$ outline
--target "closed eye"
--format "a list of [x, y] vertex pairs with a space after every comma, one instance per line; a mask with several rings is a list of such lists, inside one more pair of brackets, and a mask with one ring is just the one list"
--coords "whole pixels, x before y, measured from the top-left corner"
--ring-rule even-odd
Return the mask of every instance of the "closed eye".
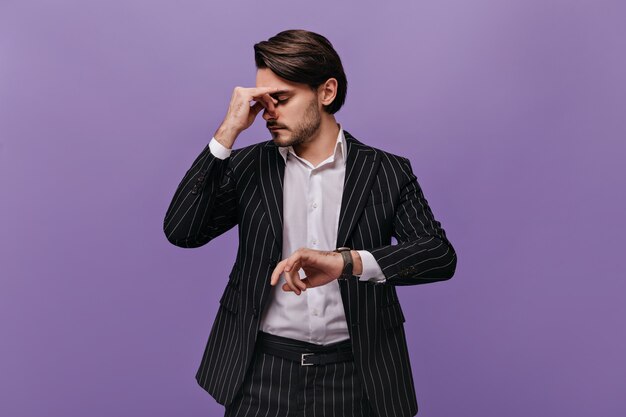
[[[278, 103], [283, 103], [287, 101], [287, 100], [291, 97], [282, 95], [279, 93], [273, 93], [275, 94], [270, 94], [271, 97], [275, 99]], [[284, 95], [284, 92], [283, 93]]]

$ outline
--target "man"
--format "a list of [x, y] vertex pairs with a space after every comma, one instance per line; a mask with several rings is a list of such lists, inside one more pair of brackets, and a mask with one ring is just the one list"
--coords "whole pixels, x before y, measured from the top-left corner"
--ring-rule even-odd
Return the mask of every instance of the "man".
[[[226, 408], [226, 416], [292, 416], [301, 415], [412, 416], [418, 412], [403, 323], [405, 319], [396, 292], [396, 286], [430, 283], [452, 278], [456, 267], [456, 253], [428, 206], [408, 159], [363, 144], [336, 122], [334, 115], [345, 102], [347, 82], [339, 56], [326, 38], [310, 31], [288, 30], [255, 45], [256, 88], [235, 87], [224, 121], [181, 180], [163, 221], [166, 238], [177, 247], [200, 247], [238, 224], [239, 248], [196, 377], [199, 384]], [[273, 139], [233, 150], [236, 138], [253, 123], [260, 110]]]

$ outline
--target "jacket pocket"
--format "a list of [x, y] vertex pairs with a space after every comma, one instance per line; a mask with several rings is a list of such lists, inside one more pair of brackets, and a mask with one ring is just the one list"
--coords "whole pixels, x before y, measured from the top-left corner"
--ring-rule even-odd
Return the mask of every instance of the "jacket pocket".
[[239, 286], [239, 275], [240, 277], [239, 270], [236, 263], [234, 264], [229, 275], [229, 280], [228, 282], [234, 286], [237, 287]]
[[229, 279], [223, 294], [222, 295], [219, 302], [225, 309], [235, 314], [238, 312], [238, 308], [240, 295], [239, 284], [239, 278], [240, 274], [236, 264], [234, 264], [232, 269], [229, 275]]
[[405, 317], [403, 313], [399, 302], [380, 307], [380, 311], [382, 324], [384, 328], [389, 329], [400, 325], [405, 322]]
[[234, 314], [237, 314], [240, 296], [240, 290], [234, 286], [229, 282], [226, 286], [223, 294], [219, 301], [220, 304], [227, 310]]
[[387, 203], [390, 203], [391, 201], [387, 195], [378, 193], [375, 193], [371, 194], [366, 202], [364, 207], [368, 207]]

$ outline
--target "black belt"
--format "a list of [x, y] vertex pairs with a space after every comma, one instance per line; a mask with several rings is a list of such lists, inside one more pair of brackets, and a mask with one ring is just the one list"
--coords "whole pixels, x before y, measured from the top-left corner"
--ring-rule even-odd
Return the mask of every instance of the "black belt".
[[256, 349], [260, 352], [284, 358], [298, 363], [303, 366], [317, 365], [321, 365], [353, 360], [351, 345], [349, 340], [343, 341], [329, 345], [316, 345], [263, 332], [259, 332]]

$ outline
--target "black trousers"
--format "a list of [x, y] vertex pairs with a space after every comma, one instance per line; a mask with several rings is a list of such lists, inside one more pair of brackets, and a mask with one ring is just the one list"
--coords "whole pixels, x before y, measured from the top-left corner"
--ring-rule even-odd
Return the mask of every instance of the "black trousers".
[[[352, 360], [328, 364], [304, 366], [297, 362], [277, 356], [261, 352], [256, 349], [252, 361], [248, 369], [241, 387], [233, 402], [226, 407], [225, 417], [252, 417], [256, 416], [273, 417], [374, 417], [375, 415], [368, 400], [359, 375]], [[303, 352], [314, 352], [329, 348], [301, 341], [260, 332], [260, 336], [265, 340], [291, 350]], [[330, 346], [340, 345], [350, 344], [348, 340]]]

